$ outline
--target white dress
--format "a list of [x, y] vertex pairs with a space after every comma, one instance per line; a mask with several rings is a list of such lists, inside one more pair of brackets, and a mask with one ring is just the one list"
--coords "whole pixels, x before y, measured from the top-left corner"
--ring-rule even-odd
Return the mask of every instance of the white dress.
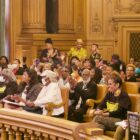
[[[35, 106], [38, 106], [43, 107], [43, 115], [46, 115], [47, 114], [47, 110], [45, 108], [45, 104], [49, 102], [54, 102], [52, 103], [58, 104], [62, 102], [61, 92], [59, 87], [58, 84], [59, 83], [55, 83], [54, 82], [50, 83], [48, 86], [44, 86], [40, 92], [37, 98], [34, 102]], [[62, 107], [54, 109], [52, 113], [52, 115], [59, 115], [63, 113], [64, 112], [64, 108], [62, 105]]]

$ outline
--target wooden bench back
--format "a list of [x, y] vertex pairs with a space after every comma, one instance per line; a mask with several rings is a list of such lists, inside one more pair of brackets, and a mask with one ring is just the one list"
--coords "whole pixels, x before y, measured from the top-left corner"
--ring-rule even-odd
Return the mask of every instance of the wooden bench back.
[[122, 90], [128, 93], [129, 94], [138, 94], [139, 92], [139, 86], [137, 82], [124, 82], [122, 86]]
[[61, 88], [61, 94], [63, 102], [64, 108], [64, 118], [67, 119], [68, 117], [68, 112], [69, 98], [69, 90], [66, 88]]
[[104, 98], [107, 92], [107, 85], [103, 84], [98, 84], [97, 87], [97, 98], [95, 99], [99, 100]]
[[140, 94], [129, 94], [129, 95], [131, 102], [132, 106], [131, 107], [131, 111], [136, 112], [140, 112]]

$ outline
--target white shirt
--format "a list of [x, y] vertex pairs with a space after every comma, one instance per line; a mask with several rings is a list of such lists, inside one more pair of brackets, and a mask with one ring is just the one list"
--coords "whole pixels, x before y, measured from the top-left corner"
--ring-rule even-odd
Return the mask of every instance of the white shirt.
[[[39, 106], [43, 107], [43, 115], [47, 115], [47, 110], [45, 109], [45, 105], [46, 103], [51, 102], [55, 104], [58, 104], [62, 102], [61, 92], [60, 89], [58, 85], [58, 83], [55, 83], [54, 82], [50, 83], [48, 86], [44, 86], [40, 92], [37, 98], [34, 102], [35, 106]], [[63, 113], [64, 112], [64, 108], [62, 105], [62, 107], [54, 109], [52, 113], [52, 115], [58, 115]]]
[[67, 80], [63, 80], [61, 77], [58, 82], [59, 87], [62, 88], [68, 88], [70, 91], [70, 84]]

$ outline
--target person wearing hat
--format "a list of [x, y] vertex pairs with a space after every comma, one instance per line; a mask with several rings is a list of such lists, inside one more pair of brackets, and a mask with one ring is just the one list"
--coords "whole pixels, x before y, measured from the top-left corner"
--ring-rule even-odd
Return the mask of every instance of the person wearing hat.
[[[43, 115], [47, 115], [47, 110], [45, 108], [45, 104], [48, 103], [53, 102], [51, 103], [58, 104], [62, 102], [61, 92], [57, 82], [57, 74], [54, 72], [50, 70], [46, 70], [44, 71], [43, 71], [41, 75], [42, 77], [42, 82], [44, 86], [39, 94], [39, 95], [35, 101], [33, 102], [28, 101], [26, 104], [26, 105], [30, 107], [34, 106], [38, 106], [43, 108]], [[58, 116], [64, 113], [64, 108], [62, 105], [62, 107], [54, 109], [52, 113], [53, 116]]]
[[86, 49], [83, 48], [83, 44], [84, 44], [83, 40], [80, 38], [76, 40], [76, 47], [72, 47], [68, 53], [69, 58], [74, 57], [72, 56], [77, 56], [80, 60], [84, 60], [87, 56], [87, 52]]
[[51, 38], [47, 38], [45, 41], [45, 46], [47, 47], [43, 50], [42, 50], [40, 58], [41, 62], [50, 62], [56, 64], [60, 64], [61, 63], [60, 52], [55, 48], [53, 48], [53, 42]]

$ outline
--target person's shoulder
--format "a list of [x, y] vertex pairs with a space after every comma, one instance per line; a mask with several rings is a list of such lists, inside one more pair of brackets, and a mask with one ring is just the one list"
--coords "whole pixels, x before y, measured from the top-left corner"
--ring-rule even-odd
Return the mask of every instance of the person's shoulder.
[[43, 87], [42, 83], [39, 83], [39, 82], [35, 84], [34, 87], [38, 88], [42, 88]]
[[128, 95], [129, 94], [124, 91], [121, 91], [120, 97], [122, 98], [129, 97]]

